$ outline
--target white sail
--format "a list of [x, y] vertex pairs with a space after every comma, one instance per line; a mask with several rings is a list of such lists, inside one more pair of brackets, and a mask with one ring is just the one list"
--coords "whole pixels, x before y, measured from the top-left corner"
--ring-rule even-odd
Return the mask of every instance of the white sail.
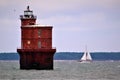
[[92, 60], [92, 58], [89, 52], [88, 52], [87, 56], [87, 60]]
[[86, 56], [87, 55], [85, 51], [81, 59], [82, 60], [86, 60], [87, 59]]
[[80, 61], [92, 61], [92, 58], [90, 54], [87, 50], [87, 46], [86, 49]]

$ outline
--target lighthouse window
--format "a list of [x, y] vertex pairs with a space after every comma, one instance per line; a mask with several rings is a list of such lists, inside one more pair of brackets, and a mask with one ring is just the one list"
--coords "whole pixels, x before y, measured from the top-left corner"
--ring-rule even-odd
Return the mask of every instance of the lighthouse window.
[[38, 37], [40, 37], [41, 33], [41, 29], [39, 29], [38, 32]]
[[42, 42], [38, 41], [38, 48], [41, 48], [41, 43]]
[[24, 15], [33, 15], [33, 12], [31, 11], [24, 11]]

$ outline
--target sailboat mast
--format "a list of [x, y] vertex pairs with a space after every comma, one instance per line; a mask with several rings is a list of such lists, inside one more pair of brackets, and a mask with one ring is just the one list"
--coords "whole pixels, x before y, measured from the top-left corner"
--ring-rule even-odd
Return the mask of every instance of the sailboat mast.
[[87, 45], [85, 47], [85, 51], [86, 57], [85, 57], [87, 61], [87, 55], [88, 57], [87, 52]]
[[87, 44], [85, 47], [85, 52], [87, 52]]

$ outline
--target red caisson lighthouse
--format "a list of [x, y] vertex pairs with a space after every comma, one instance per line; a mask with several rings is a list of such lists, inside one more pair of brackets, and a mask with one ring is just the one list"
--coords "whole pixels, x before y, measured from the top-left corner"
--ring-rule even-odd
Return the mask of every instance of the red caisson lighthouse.
[[24, 11], [24, 15], [20, 15], [21, 23], [21, 48], [17, 49], [18, 54], [19, 52], [20, 60], [20, 69], [53, 69], [53, 57], [56, 51], [56, 49], [54, 48], [52, 48], [52, 26], [46, 26], [40, 25], [36, 25], [36, 19], [37, 17], [33, 15], [33, 10], [32, 12], [29, 8], [29, 6], [27, 6], [27, 10]]

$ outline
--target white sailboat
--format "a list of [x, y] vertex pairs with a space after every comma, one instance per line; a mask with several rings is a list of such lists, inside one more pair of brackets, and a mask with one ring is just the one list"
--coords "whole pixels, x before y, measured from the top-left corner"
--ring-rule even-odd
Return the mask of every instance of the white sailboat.
[[81, 62], [91, 62], [92, 60], [92, 58], [90, 54], [87, 50], [87, 46], [86, 49], [80, 61]]

